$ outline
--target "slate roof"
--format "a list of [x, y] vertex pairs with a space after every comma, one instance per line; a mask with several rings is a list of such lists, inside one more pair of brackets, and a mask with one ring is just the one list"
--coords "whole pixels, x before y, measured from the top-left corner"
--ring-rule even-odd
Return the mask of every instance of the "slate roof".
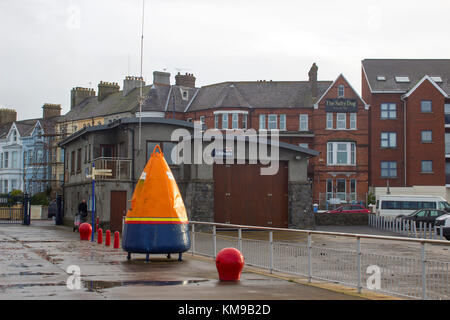
[[[450, 59], [366, 59], [362, 61], [362, 65], [370, 85], [372, 91], [392, 91], [407, 92], [412, 88], [426, 75], [433, 77], [442, 77], [442, 83], [436, 83], [448, 94], [450, 94]], [[395, 79], [396, 76], [409, 76], [410, 83], [398, 83]], [[387, 77], [385, 81], [376, 80], [378, 76], [382, 76]]]
[[[243, 107], [246, 108], [313, 108], [314, 103], [311, 92], [311, 84], [307, 81], [290, 82], [276, 81], [259, 81], [255, 82], [227, 82], [206, 86], [201, 88], [197, 96], [192, 103], [188, 111], [197, 111], [212, 108]], [[318, 98], [325, 92], [332, 83], [332, 81], [318, 81]]]

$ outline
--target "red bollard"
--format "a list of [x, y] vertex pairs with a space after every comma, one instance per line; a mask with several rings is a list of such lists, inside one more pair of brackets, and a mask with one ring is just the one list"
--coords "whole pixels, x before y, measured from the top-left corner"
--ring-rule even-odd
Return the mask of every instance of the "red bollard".
[[114, 249], [119, 249], [120, 245], [120, 243], [119, 236], [120, 236], [119, 232], [115, 232], [114, 237]]
[[110, 246], [111, 244], [111, 231], [109, 230], [106, 231], [105, 242], [105, 246]]
[[244, 257], [240, 251], [234, 248], [225, 248], [218, 253], [216, 260], [216, 265], [219, 275], [220, 281], [239, 281], [245, 262]]
[[88, 223], [84, 223], [79, 226], [80, 239], [82, 241], [89, 241], [91, 237], [92, 233], [92, 226]]
[[102, 229], [98, 229], [98, 244], [103, 244], [103, 231]]

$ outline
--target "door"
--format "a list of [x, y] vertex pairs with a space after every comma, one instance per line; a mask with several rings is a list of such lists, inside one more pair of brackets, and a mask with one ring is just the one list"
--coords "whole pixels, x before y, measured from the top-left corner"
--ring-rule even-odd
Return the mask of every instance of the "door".
[[127, 191], [111, 191], [110, 208], [110, 227], [112, 232], [118, 231], [122, 232], [123, 217], [126, 216], [127, 208]]
[[288, 166], [287, 162], [280, 162], [278, 174], [271, 176], [261, 176], [260, 171], [262, 165], [245, 164], [225, 165], [214, 164], [214, 206], [215, 222], [257, 226], [280, 227], [288, 227]]

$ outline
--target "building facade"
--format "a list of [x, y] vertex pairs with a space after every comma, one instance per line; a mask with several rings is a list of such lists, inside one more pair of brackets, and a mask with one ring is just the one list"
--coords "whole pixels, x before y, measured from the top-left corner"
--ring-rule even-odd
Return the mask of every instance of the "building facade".
[[370, 167], [369, 182], [376, 194], [394, 193], [425, 194], [439, 195], [449, 199], [450, 182], [447, 178], [450, 174], [450, 147], [450, 131], [450, 118], [445, 115], [450, 113], [450, 100], [448, 95], [450, 91], [450, 60], [404, 59], [368, 59], [362, 61], [362, 96], [371, 105], [369, 118], [370, 132]]

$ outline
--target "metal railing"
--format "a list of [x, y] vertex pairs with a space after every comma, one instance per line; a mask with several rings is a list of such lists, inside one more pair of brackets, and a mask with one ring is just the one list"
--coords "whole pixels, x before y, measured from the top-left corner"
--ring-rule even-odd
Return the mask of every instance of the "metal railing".
[[107, 176], [97, 175], [98, 179], [105, 180], [118, 180], [127, 181], [131, 180], [132, 176], [132, 159], [116, 158], [110, 158], [102, 157], [94, 160], [95, 165], [96, 169], [110, 169], [112, 174], [111, 176]]
[[[203, 222], [190, 222], [191, 245], [191, 253], [215, 258], [220, 250], [227, 247], [237, 248], [244, 254], [246, 265], [262, 268], [270, 272], [277, 271], [306, 277], [310, 283], [314, 279], [337, 283], [355, 287], [360, 294], [363, 289], [416, 299], [450, 299], [450, 284], [448, 271], [450, 262], [431, 259], [427, 259], [427, 246], [445, 246], [445, 251], [449, 245], [447, 241], [342, 233], [246, 226]], [[412, 253], [404, 254], [405, 247], [398, 251], [392, 250], [390, 254], [384, 248], [390, 248], [408, 243], [407, 248]], [[412, 244], [418, 244], [417, 248], [410, 248]], [[279, 240], [274, 240], [274, 234], [278, 236]], [[255, 239], [255, 231], [260, 231]]]
[[369, 217], [369, 226], [378, 229], [400, 234], [409, 237], [424, 239], [435, 239], [444, 240], [443, 229], [439, 228], [435, 225], [431, 223], [422, 222], [418, 222], [411, 220], [407, 220], [394, 217], [378, 216], [380, 215], [370, 214]]
[[23, 208], [4, 207], [0, 207], [0, 224], [16, 224], [21, 223], [23, 222], [24, 214]]

